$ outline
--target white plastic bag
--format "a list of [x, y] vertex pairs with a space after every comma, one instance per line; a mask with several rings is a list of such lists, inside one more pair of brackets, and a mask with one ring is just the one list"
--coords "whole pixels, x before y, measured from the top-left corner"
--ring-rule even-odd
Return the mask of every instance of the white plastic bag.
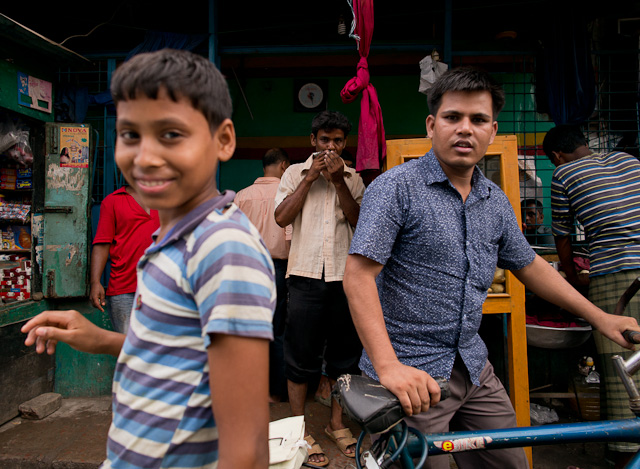
[[540, 425], [547, 424], [555, 422], [559, 420], [559, 418], [555, 410], [537, 404], [531, 403], [530, 405], [530, 409], [531, 425]]
[[421, 69], [420, 76], [419, 92], [425, 94], [426, 94], [438, 77], [448, 69], [448, 65], [438, 60], [434, 60], [434, 52], [421, 60], [419, 64]]
[[5, 119], [0, 125], [0, 153], [5, 154], [19, 163], [24, 166], [30, 166], [33, 162], [33, 155], [29, 143], [29, 133], [20, 122], [14, 122], [9, 119]]
[[269, 427], [269, 467], [272, 469], [299, 469], [308, 459], [308, 446], [304, 438], [305, 423], [304, 422], [304, 416], [295, 416], [270, 422]]

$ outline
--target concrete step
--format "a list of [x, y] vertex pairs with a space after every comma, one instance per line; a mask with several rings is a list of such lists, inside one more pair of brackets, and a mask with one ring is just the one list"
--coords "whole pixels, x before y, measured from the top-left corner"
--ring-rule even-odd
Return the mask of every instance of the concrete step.
[[32, 420], [16, 418], [0, 427], [0, 469], [96, 469], [105, 458], [107, 433], [111, 420], [111, 396], [96, 398], [79, 398], [63, 399], [61, 406], [57, 411], [41, 420]]

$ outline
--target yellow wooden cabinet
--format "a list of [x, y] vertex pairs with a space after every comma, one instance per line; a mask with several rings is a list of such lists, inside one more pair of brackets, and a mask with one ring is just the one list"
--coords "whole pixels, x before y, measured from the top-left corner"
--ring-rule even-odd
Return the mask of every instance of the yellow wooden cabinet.
[[[489, 294], [483, 306], [483, 314], [494, 314], [503, 313], [507, 314], [508, 340], [508, 368], [510, 397], [516, 413], [518, 426], [530, 426], [530, 418], [525, 309], [525, 289], [523, 284], [519, 282], [511, 272], [505, 271], [505, 293]], [[500, 186], [512, 204], [518, 223], [521, 223], [521, 216], [519, 186], [519, 179], [516, 135], [497, 136], [478, 165], [487, 177]], [[387, 140], [387, 154], [383, 169], [385, 170], [412, 159], [421, 157], [431, 149], [431, 140], [427, 138]], [[526, 448], [527, 454], [531, 465], [532, 457], [531, 448]]]

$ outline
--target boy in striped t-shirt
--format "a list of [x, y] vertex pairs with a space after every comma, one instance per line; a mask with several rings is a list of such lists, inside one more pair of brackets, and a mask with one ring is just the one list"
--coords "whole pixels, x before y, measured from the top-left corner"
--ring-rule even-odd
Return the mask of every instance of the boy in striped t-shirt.
[[276, 297], [273, 262], [256, 229], [233, 202], [234, 192], [219, 193], [214, 182], [218, 163], [230, 159], [235, 149], [235, 132], [231, 116], [231, 101], [225, 80], [212, 63], [194, 53], [167, 49], [138, 55], [123, 64], [113, 75], [111, 90], [117, 109], [116, 164], [147, 206], [159, 211], [160, 227], [137, 267], [138, 283], [128, 336], [98, 328], [76, 311], [46, 311], [23, 326], [27, 345], [36, 344], [36, 351], [54, 353], [56, 341], [63, 341], [80, 351], [118, 355], [113, 386], [113, 420], [109, 432], [105, 468], [251, 468], [268, 466], [268, 343], [273, 338], [271, 322]]

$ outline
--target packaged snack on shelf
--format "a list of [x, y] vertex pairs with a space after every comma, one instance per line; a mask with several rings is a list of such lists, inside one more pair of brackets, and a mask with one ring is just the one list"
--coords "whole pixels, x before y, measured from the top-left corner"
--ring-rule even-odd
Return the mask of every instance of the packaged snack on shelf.
[[19, 168], [16, 170], [16, 174], [17, 178], [21, 178], [23, 179], [28, 178], [32, 178], [32, 169], [30, 168]]
[[29, 216], [31, 205], [2, 202], [0, 202], [0, 219], [5, 220], [13, 220], [25, 223], [29, 220]]
[[30, 189], [33, 187], [32, 184], [32, 179], [28, 178], [30, 179], [17, 179], [15, 184], [15, 188], [18, 189]]
[[16, 189], [32, 189], [32, 172], [31, 168], [18, 168], [17, 171], [16, 185]]
[[7, 190], [14, 190], [16, 187], [16, 180], [14, 179], [12, 180], [0, 180], [0, 189]]
[[11, 225], [2, 229], [2, 249], [31, 249], [32, 244], [31, 239], [30, 227], [27, 225]]
[[10, 250], [15, 249], [14, 238], [13, 231], [10, 226], [6, 226], [8, 227], [3, 227], [1, 232], [2, 236], [2, 250]]
[[31, 249], [32, 243], [31, 230], [29, 225], [21, 225], [17, 226], [13, 226], [13, 230], [15, 238], [15, 244], [17, 249]]
[[24, 256], [17, 254], [0, 254], [0, 269], [3, 269], [13, 267], [21, 267], [20, 261], [21, 263], [24, 259], [25, 261]]
[[31, 260], [22, 256], [15, 254], [2, 254], [0, 257], [0, 300], [4, 303], [8, 303], [30, 299], [31, 285]]
[[18, 172], [19, 171], [15, 168], [9, 168], [4, 167], [0, 168], [0, 180], [3, 180], [9, 178], [13, 178], [13, 179], [17, 178]]

